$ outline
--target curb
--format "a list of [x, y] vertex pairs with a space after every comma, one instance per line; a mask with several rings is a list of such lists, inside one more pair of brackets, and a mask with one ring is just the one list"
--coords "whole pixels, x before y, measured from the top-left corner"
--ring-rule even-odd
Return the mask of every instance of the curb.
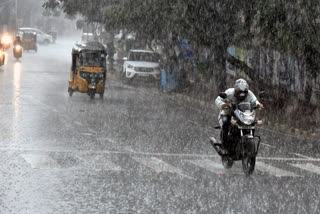
[[317, 133], [313, 132], [313, 131], [296, 128], [290, 127], [286, 124], [280, 123], [282, 124], [277, 123], [273, 123], [273, 124], [269, 121], [267, 121], [263, 120], [263, 124], [267, 126], [268, 128], [273, 129], [277, 128], [281, 132], [285, 133], [286, 134], [290, 134], [296, 136], [301, 136], [306, 137], [317, 138], [319, 137]]
[[[313, 138], [318, 138], [320, 137], [320, 133], [317, 133], [313, 131], [307, 130], [302, 130], [297, 128], [291, 127], [284, 123], [279, 124], [278, 122], [272, 123], [271, 121], [264, 119], [262, 119], [263, 123], [262, 127], [267, 127], [273, 130], [278, 129], [280, 133], [289, 134], [295, 136], [300, 136]], [[172, 93], [168, 93], [169, 96], [178, 98], [178, 99], [190, 102], [199, 104], [202, 108], [203, 107], [210, 109], [214, 109], [215, 105], [213, 101], [209, 102], [204, 101], [204, 100], [193, 98], [189, 96], [182, 93], [174, 92]], [[115, 76], [114, 72], [113, 74], [110, 74], [116, 78], [114, 79], [119, 79]]]
[[[298, 128], [290, 127], [286, 124], [280, 123], [282, 124], [276, 123], [272, 123], [271, 121], [263, 119], [263, 123], [266, 127], [267, 126], [272, 129], [278, 128], [279, 131], [284, 133], [287, 134], [291, 134], [295, 136], [300, 136], [314, 138], [318, 138], [319, 136], [319, 134], [309, 130], [303, 130]], [[193, 98], [184, 94], [179, 93], [172, 94], [172, 95], [177, 97], [178, 98], [183, 99], [190, 102], [197, 103], [201, 106], [204, 107], [209, 108], [213, 108], [216, 106], [211, 102], [207, 102], [203, 100]]]

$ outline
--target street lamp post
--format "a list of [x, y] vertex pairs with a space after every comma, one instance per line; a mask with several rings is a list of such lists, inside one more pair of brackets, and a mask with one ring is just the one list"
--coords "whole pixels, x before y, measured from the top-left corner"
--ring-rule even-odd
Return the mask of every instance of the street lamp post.
[[16, 14], [15, 12], [16, 17], [15, 15], [16, 23], [16, 31], [18, 28], [18, 0], [15, 0], [15, 6], [16, 12], [15, 10]]

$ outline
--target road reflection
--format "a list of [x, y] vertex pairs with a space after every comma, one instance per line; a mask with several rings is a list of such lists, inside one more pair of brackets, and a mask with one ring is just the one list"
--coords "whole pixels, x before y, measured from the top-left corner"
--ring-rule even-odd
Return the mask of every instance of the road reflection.
[[18, 133], [16, 129], [18, 124], [20, 109], [20, 97], [21, 79], [21, 71], [22, 71], [20, 62], [16, 62], [14, 63], [13, 76], [13, 83], [14, 87], [13, 96], [14, 112], [15, 112], [13, 120], [13, 138], [16, 139], [18, 138]]
[[7, 52], [4, 52], [5, 56], [4, 66], [5, 65], [9, 62], [8, 61], [9, 56]]

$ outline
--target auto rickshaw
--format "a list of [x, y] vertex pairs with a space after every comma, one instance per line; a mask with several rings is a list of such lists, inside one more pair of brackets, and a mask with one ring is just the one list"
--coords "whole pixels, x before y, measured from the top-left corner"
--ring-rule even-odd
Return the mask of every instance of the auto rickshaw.
[[68, 91], [70, 96], [72, 96], [73, 92], [77, 91], [81, 93], [86, 93], [93, 99], [96, 93], [98, 93], [102, 99], [103, 98], [105, 86], [106, 76], [106, 51], [104, 47], [101, 43], [97, 42], [88, 42], [84, 43], [76, 44], [72, 51], [72, 63]]
[[33, 51], [37, 52], [37, 37], [36, 33], [30, 33], [24, 32], [22, 38], [22, 45], [24, 50], [35, 50]]

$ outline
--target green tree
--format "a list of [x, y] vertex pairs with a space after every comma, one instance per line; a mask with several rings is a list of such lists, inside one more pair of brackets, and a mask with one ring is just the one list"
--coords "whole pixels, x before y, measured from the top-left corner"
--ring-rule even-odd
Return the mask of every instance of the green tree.
[[256, 37], [257, 45], [265, 47], [270, 47], [284, 53], [288, 53], [295, 56], [303, 57], [306, 64], [306, 74], [307, 72], [305, 91], [305, 101], [310, 102], [312, 91], [312, 80], [316, 75], [319, 69], [319, 59], [320, 55], [319, 51], [320, 43], [319, 31], [320, 11], [320, 2], [311, 0], [291, 0], [293, 1], [285, 0], [275, 0], [266, 2], [261, 1], [257, 7], [256, 26], [254, 26], [257, 30], [255, 37]]
[[[272, 48], [281, 52], [304, 57], [307, 64], [307, 74], [306, 99], [310, 100], [312, 78], [318, 70], [317, 61], [319, 42], [319, 22], [320, 2], [311, 0], [272, 0], [268, 1], [260, 0], [252, 1], [246, 0], [242, 1], [230, 0], [175, 0], [120, 0], [116, 1], [106, 0], [47, 0], [45, 7], [50, 8], [60, 7], [65, 12], [70, 15], [81, 14], [86, 17], [88, 21], [96, 21], [104, 24], [107, 29], [125, 29], [129, 32], [133, 31], [138, 33], [139, 37], [149, 43], [154, 40], [159, 42], [168, 48], [173, 46], [170, 36], [187, 38], [199, 46], [209, 48], [212, 55], [214, 67], [210, 68], [212, 74], [215, 78], [218, 91], [225, 88], [225, 63], [228, 56], [226, 50], [229, 45], [235, 45], [247, 48], [265, 47]], [[248, 74], [254, 79], [256, 75], [252, 72]]]

